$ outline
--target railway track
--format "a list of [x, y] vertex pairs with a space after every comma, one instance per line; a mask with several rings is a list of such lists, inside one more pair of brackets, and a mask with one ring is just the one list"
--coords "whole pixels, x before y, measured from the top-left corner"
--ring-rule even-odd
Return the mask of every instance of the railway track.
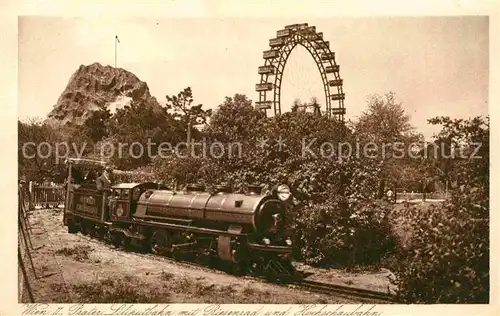
[[346, 297], [367, 300], [371, 302], [384, 303], [397, 303], [396, 297], [391, 294], [353, 287], [340, 285], [337, 284], [325, 283], [309, 280], [304, 280], [300, 281], [296, 281], [289, 283], [313, 292], [331, 295], [338, 295]]
[[[396, 297], [388, 293], [379, 292], [365, 289], [329, 283], [324, 283], [316, 281], [301, 279], [303, 280], [291, 281], [280, 284], [281, 283], [270, 282], [279, 286], [288, 286], [292, 285], [307, 291], [329, 295], [341, 296], [344, 297], [372, 303], [397, 303]], [[185, 267], [194, 268], [217, 273], [226, 274], [227, 272], [189, 260], [175, 259], [170, 257], [166, 257], [138, 251], [132, 247], [132, 251], [137, 256], [150, 259], [157, 261], [164, 261], [181, 265]], [[102, 241], [86, 236], [81, 236], [91, 242], [102, 244], [112, 249], [118, 250], [115, 247], [107, 243], [102, 243]], [[249, 278], [266, 282], [270, 281], [262, 277], [245, 276]]]

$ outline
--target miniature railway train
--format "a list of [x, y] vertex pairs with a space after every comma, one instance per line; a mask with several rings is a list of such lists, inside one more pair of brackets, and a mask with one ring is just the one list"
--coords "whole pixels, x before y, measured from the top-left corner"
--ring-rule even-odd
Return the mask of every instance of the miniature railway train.
[[178, 258], [186, 256], [205, 263], [217, 262], [236, 274], [250, 273], [275, 279], [285, 279], [298, 275], [291, 264], [292, 243], [290, 238], [286, 237], [284, 221], [286, 206], [286, 202], [290, 197], [288, 186], [282, 185], [263, 195], [259, 186], [249, 186], [245, 194], [232, 193], [227, 186], [217, 186], [209, 192], [201, 185], [189, 185], [183, 190], [171, 189], [162, 184], [151, 182], [134, 183], [124, 182], [112, 185], [106, 190], [99, 190], [94, 183], [76, 184], [72, 177], [73, 166], [97, 164], [102, 169], [103, 163], [82, 159], [68, 159], [69, 166], [64, 215], [64, 223], [70, 233], [81, 232], [109, 242], [118, 247], [127, 247], [133, 243], [154, 254]]

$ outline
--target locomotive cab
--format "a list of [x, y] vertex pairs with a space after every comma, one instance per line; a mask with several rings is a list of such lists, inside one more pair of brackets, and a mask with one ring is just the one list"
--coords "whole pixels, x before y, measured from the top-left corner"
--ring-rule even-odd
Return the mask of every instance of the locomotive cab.
[[103, 223], [105, 219], [105, 208], [103, 203], [106, 193], [100, 192], [96, 189], [95, 180], [98, 171], [105, 167], [105, 162], [89, 159], [73, 158], [69, 158], [65, 161], [68, 166], [68, 175], [65, 184], [65, 203], [63, 221], [68, 228], [69, 232], [74, 233], [80, 230], [85, 233], [92, 231], [96, 223]]

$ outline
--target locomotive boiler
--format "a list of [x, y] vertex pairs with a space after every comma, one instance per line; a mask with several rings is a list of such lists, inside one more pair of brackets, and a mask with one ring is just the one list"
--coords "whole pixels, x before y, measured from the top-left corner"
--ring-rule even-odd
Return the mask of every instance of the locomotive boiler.
[[128, 247], [132, 243], [139, 244], [146, 250], [155, 254], [177, 258], [189, 257], [207, 264], [216, 262], [237, 274], [249, 273], [277, 278], [294, 276], [295, 271], [290, 261], [292, 249], [292, 241], [286, 234], [285, 224], [286, 206], [290, 196], [290, 189], [285, 185], [276, 186], [268, 192], [263, 193], [260, 186], [248, 186], [246, 193], [233, 193], [228, 186], [220, 185], [207, 190], [202, 185], [192, 184], [181, 190], [175, 190], [154, 182], [134, 183], [125, 182], [113, 185], [110, 191], [100, 192], [87, 188], [69, 189], [70, 202], [65, 209], [65, 222], [70, 233], [81, 231], [108, 240], [116, 246]]

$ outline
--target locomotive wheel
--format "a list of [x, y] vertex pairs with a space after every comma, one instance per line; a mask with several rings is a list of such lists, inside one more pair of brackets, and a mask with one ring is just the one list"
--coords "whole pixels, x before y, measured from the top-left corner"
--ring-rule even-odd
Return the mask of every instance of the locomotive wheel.
[[151, 251], [151, 246], [150, 241], [149, 239], [145, 239], [140, 241], [141, 251], [144, 253], [150, 253]]
[[249, 273], [253, 276], [258, 276], [262, 275], [263, 271], [262, 271], [263, 269], [262, 264], [259, 262], [254, 261], [249, 264]]
[[248, 270], [247, 267], [247, 266], [244, 262], [240, 262], [236, 263], [232, 262], [230, 265], [230, 273], [237, 276], [241, 276], [246, 274]]
[[106, 236], [105, 228], [101, 227], [97, 229], [96, 234], [97, 238], [100, 240], [104, 241]]
[[97, 229], [94, 224], [90, 224], [89, 223], [88, 228], [89, 235], [92, 239], [97, 238]]
[[83, 222], [81, 222], [80, 227], [81, 233], [86, 236], [89, 234], [89, 228], [87, 223]]
[[237, 275], [239, 276], [244, 275], [248, 272], [249, 268], [249, 264], [248, 260], [245, 260], [246, 254], [244, 250], [240, 248], [236, 249], [233, 249], [231, 254], [232, 258], [232, 261], [230, 266], [230, 270], [232, 274]]
[[130, 237], [124, 236], [122, 239], [122, 247], [126, 250], [128, 250], [130, 248], [131, 244], [131, 239]]
[[111, 242], [112, 244], [115, 248], [119, 248], [122, 243], [122, 236], [119, 234], [115, 233], [111, 233]]
[[156, 230], [153, 234], [150, 239], [150, 245], [151, 251], [153, 254], [160, 255], [167, 255], [171, 253], [172, 242], [170, 236], [167, 232], [160, 230]]
[[210, 254], [211, 253], [207, 253], [201, 252], [202, 253], [197, 253], [193, 256], [195, 256], [195, 262], [201, 265], [206, 266], [212, 266], [213, 262], [212, 263], [212, 258]]

